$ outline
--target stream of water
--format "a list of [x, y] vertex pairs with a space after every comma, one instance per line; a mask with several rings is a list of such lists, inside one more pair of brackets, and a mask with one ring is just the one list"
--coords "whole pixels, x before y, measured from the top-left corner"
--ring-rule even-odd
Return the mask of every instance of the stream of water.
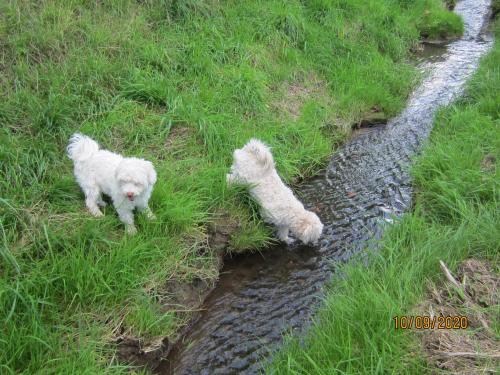
[[345, 262], [354, 254], [365, 249], [368, 241], [381, 235], [385, 223], [391, 223], [410, 207], [412, 195], [411, 179], [408, 170], [413, 156], [418, 152], [430, 133], [434, 116], [439, 107], [449, 104], [462, 93], [466, 81], [476, 70], [479, 60], [492, 46], [492, 38], [483, 30], [489, 14], [490, 0], [461, 0], [454, 10], [464, 19], [465, 31], [461, 39], [449, 44], [432, 57], [427, 57], [420, 67], [426, 72], [424, 80], [411, 96], [404, 111], [385, 125], [380, 125], [358, 133], [333, 155], [327, 169], [320, 175], [300, 185], [296, 191], [307, 207], [317, 212], [326, 226], [319, 247], [298, 246], [269, 248], [265, 253], [239, 256], [227, 261], [222, 270], [219, 283], [203, 304], [204, 311], [185, 337], [180, 341], [156, 371], [161, 374], [257, 374], [263, 362], [282, 341], [283, 334], [293, 331], [303, 331], [310, 321], [323, 296], [323, 287], [332, 277], [335, 262]]

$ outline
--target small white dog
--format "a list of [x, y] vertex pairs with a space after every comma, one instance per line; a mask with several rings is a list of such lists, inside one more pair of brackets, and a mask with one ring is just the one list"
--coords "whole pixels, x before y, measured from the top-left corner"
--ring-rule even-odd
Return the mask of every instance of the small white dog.
[[111, 197], [120, 219], [125, 225], [127, 234], [135, 234], [137, 230], [134, 224], [133, 208], [146, 213], [149, 219], [156, 218], [147, 204], [157, 177], [152, 163], [143, 159], [123, 157], [118, 154], [105, 150], [101, 150], [97, 142], [84, 135], [76, 133], [70, 139], [67, 149], [68, 157], [74, 161], [74, 173], [77, 181], [85, 195], [87, 207], [92, 215], [99, 217], [104, 216], [98, 206], [106, 206], [102, 198], [103, 193]]
[[235, 150], [233, 156], [234, 161], [230, 173], [226, 175], [228, 184], [236, 183], [249, 184], [250, 193], [261, 206], [261, 213], [265, 221], [277, 226], [279, 239], [289, 244], [294, 241], [288, 237], [289, 230], [304, 243], [316, 243], [320, 237], [324, 226], [316, 214], [305, 209], [302, 203], [296, 198], [291, 190], [282, 181], [276, 171], [273, 158], [269, 147], [257, 139], [252, 139], [241, 149]]

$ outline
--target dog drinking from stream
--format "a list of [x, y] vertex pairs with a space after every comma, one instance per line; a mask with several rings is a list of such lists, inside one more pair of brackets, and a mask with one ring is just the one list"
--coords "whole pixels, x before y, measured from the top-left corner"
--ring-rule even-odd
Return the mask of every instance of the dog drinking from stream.
[[316, 214], [305, 209], [303, 205], [295, 196], [290, 188], [286, 186], [278, 175], [270, 148], [258, 139], [252, 139], [242, 148], [234, 151], [231, 170], [227, 177], [228, 184], [237, 183], [249, 185], [250, 194], [260, 206], [263, 220], [277, 226], [277, 234], [279, 239], [290, 245], [293, 241], [289, 236], [290, 232], [305, 244], [311, 243], [316, 244], [321, 236], [323, 229], [323, 225]]

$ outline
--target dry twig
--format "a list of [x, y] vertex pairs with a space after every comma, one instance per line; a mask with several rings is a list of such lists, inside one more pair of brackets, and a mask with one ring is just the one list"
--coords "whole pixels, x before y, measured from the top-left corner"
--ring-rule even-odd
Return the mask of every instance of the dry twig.
[[450, 271], [442, 260], [439, 261], [441, 269], [445, 275], [448, 281], [453, 284], [453, 285], [457, 290], [460, 297], [462, 297], [466, 306], [474, 310], [478, 319], [483, 327], [488, 333], [493, 334], [486, 320], [480, 310], [481, 309], [472, 299], [468, 294], [463, 286], [455, 279]]

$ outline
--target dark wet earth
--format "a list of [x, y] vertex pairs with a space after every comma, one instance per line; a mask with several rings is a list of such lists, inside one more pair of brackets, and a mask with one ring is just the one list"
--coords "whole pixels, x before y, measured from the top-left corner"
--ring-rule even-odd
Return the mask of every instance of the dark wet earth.
[[439, 107], [449, 104], [462, 93], [466, 80], [474, 73], [480, 58], [492, 46], [492, 40], [482, 29], [488, 18], [490, 2], [486, 0], [463, 0], [458, 2], [455, 11], [463, 17], [465, 24], [464, 37], [441, 48], [434, 47], [435, 53], [426, 57], [420, 66], [426, 73], [426, 77], [410, 98], [404, 111], [386, 124], [361, 131], [334, 154], [328, 167], [322, 174], [298, 187], [297, 193], [308, 207], [318, 213], [325, 225], [324, 234], [319, 247], [277, 247], [258, 254], [240, 256], [227, 261], [222, 271], [219, 283], [203, 305], [204, 311], [188, 333], [172, 351], [168, 359], [156, 371], [162, 374], [257, 374], [265, 360], [280, 344], [284, 333], [305, 330], [321, 300], [324, 286], [332, 277], [335, 263], [348, 261], [353, 255], [367, 248], [368, 241], [380, 237], [385, 225], [392, 222], [410, 207], [412, 195], [411, 179], [408, 170], [413, 156], [418, 152], [430, 133], [434, 115]]

